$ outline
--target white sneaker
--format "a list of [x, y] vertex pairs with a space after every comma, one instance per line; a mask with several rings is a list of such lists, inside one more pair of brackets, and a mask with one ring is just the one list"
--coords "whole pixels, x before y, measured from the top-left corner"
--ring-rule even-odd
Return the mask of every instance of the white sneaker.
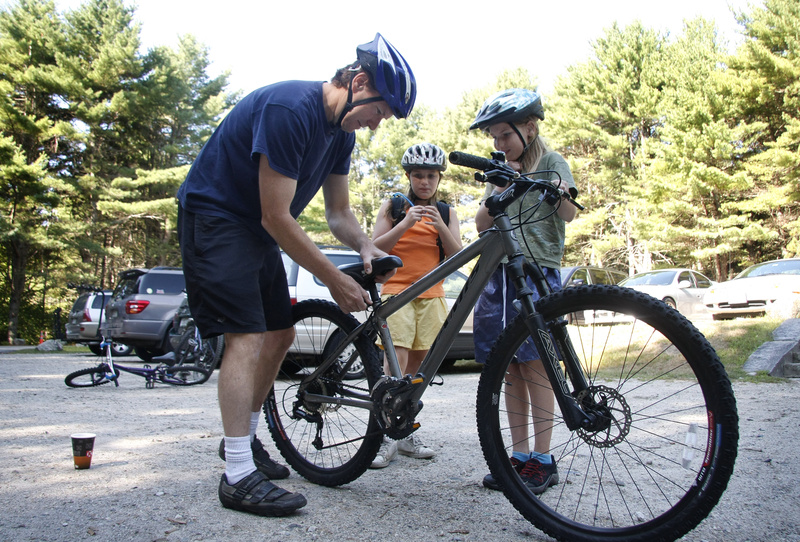
[[433, 458], [435, 456], [435, 452], [423, 444], [417, 435], [412, 435], [397, 442], [397, 449], [400, 454], [414, 458], [427, 459]]
[[398, 451], [398, 443], [395, 441], [385, 437], [376, 457], [371, 464], [369, 468], [376, 469], [387, 467], [396, 456]]

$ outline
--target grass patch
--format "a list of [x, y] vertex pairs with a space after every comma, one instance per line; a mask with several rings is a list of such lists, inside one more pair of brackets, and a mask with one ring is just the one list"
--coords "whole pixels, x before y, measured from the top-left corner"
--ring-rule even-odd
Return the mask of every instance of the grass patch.
[[780, 382], [785, 379], [770, 376], [762, 370], [755, 375], [751, 375], [744, 371], [743, 366], [752, 353], [763, 344], [773, 340], [773, 332], [783, 323], [783, 319], [766, 317], [741, 318], [704, 323], [700, 328], [718, 355], [726, 369], [731, 380], [738, 380], [758, 382]]
[[13, 353], [20, 354], [52, 354], [75, 353], [84, 353], [89, 354], [91, 353], [88, 347], [70, 344], [63, 345], [63, 349], [59, 351], [45, 352], [37, 350], [36, 345], [28, 345]]
[[[708, 340], [718, 355], [732, 381], [767, 382], [782, 382], [786, 379], [771, 376], [763, 370], [751, 376], [742, 367], [752, 353], [764, 343], [773, 340], [772, 332], [783, 323], [783, 319], [767, 317], [755, 317], [720, 321], [704, 320], [694, 323]], [[600, 370], [600, 377], [614, 378], [618, 375], [618, 371], [629, 347], [627, 341], [631, 338], [619, 336], [625, 341], [619, 351], [611, 344], [603, 353], [604, 362]], [[479, 373], [483, 367], [472, 360], [458, 360], [454, 366], [442, 371], [444, 374]], [[684, 375], [680, 370], [670, 374], [670, 378], [679, 378]], [[652, 368], [656, 372], [663, 369], [664, 364]], [[653, 376], [649, 371], [645, 371], [641, 377]], [[667, 361], [664, 355], [663, 361]]]

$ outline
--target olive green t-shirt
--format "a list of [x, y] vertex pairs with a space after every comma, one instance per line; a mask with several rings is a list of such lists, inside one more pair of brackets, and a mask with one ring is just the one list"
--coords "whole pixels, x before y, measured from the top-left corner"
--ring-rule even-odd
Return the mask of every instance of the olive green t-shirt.
[[[532, 218], [536, 219], [548, 215], [545, 219], [522, 225], [521, 230], [522, 236], [518, 235], [519, 242], [526, 257], [534, 259], [543, 267], [559, 269], [564, 250], [565, 238], [565, 221], [556, 214], [553, 206], [543, 201], [538, 210]], [[552, 170], [558, 172], [562, 180], [567, 183], [573, 196], [577, 195], [576, 186], [569, 167], [567, 163], [561, 155], [556, 152], [552, 151], [545, 154], [540, 161], [536, 171]], [[507, 210], [513, 225], [518, 226], [521, 218], [526, 223], [531, 219], [530, 213], [524, 213], [522, 217], [518, 216], [521, 211], [538, 204], [542, 192], [537, 190], [529, 193], [521, 200], [512, 204]], [[532, 178], [552, 181], [559, 177], [555, 173], [551, 172], [533, 176]], [[494, 192], [495, 186], [487, 183], [485, 192], [481, 201], [485, 201]], [[562, 205], [571, 205], [563, 200]]]

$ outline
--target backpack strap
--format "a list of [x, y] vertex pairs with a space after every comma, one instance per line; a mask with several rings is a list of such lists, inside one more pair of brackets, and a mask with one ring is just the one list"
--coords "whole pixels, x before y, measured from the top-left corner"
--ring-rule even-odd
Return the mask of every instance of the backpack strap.
[[[442, 201], [437, 201], [437, 207], [440, 214], [446, 226], [449, 226], [450, 212], [450, 205]], [[442, 242], [440, 237], [437, 237], [437, 245], [439, 248], [440, 262], [443, 262], [445, 259], [445, 255]]]
[[[395, 227], [398, 223], [404, 219], [406, 215], [405, 210], [405, 202], [400, 197], [390, 198], [391, 207], [392, 227]], [[450, 205], [442, 201], [437, 201], [437, 208], [446, 226], [449, 226], [450, 214]], [[437, 237], [437, 245], [439, 248], [440, 262], [445, 260], [445, 256], [443, 246], [440, 237]]]
[[392, 227], [394, 227], [401, 221], [405, 218], [405, 207], [403, 199], [398, 197], [390, 197], [391, 207]]

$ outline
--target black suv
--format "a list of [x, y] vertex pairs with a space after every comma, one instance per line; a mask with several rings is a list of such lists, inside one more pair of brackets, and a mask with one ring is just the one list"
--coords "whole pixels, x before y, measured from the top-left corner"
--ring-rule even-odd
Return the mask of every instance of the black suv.
[[118, 342], [134, 347], [136, 354], [145, 361], [172, 351], [169, 339], [169, 330], [172, 324], [173, 316], [185, 297], [185, 283], [182, 269], [171, 267], [156, 267], [149, 269], [130, 269], [120, 273], [120, 280], [107, 304], [103, 327], [107, 336]]

